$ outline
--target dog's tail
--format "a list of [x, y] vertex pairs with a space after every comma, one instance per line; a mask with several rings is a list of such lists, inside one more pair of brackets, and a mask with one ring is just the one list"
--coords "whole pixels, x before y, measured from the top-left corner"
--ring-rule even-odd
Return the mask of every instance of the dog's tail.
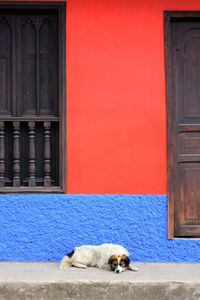
[[60, 264], [60, 269], [63, 269], [68, 268], [72, 266], [71, 259], [72, 255], [73, 257], [74, 251], [74, 250], [72, 251], [65, 256], [63, 258]]
[[61, 269], [65, 269], [71, 267], [72, 266], [70, 257], [68, 256], [64, 256], [62, 260], [61, 261], [59, 268]]

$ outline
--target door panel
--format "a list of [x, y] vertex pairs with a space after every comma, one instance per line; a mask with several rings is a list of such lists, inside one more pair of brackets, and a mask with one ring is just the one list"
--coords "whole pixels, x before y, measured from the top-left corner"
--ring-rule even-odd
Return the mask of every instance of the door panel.
[[16, 58], [18, 62], [17, 66], [18, 78], [17, 76], [18, 96], [17, 94], [18, 101], [17, 116], [35, 115], [40, 116], [45, 115], [58, 116], [59, 114], [58, 97], [59, 99], [58, 86], [58, 20], [57, 15], [52, 13], [46, 14], [25, 12], [27, 14], [19, 14], [15, 16], [16, 22], [16, 35], [17, 53]]
[[11, 33], [11, 29], [9, 24], [9, 20], [8, 16], [4, 16], [6, 17], [0, 18], [0, 100], [1, 98], [0, 105], [0, 114], [9, 115], [13, 114], [12, 113], [11, 108], [12, 110], [11, 99], [11, 93], [12, 87], [11, 89], [12, 79], [12, 70], [11, 68], [12, 54], [11, 38], [12, 40]]
[[57, 26], [55, 26], [57, 22], [56, 17], [52, 16], [48, 18], [41, 17], [41, 25], [39, 29], [39, 65], [41, 66], [39, 71], [40, 81], [40, 92], [39, 96], [40, 100], [40, 114], [47, 114], [58, 115], [58, 106], [55, 104], [58, 102], [54, 100], [58, 98], [58, 91], [56, 88], [58, 85], [58, 78], [57, 73], [58, 75], [57, 64], [57, 50], [58, 52], [57, 45], [58, 44], [57, 37]]
[[175, 42], [173, 48], [174, 61], [176, 66], [176, 76], [175, 80], [176, 88], [176, 96], [178, 100], [177, 107], [178, 111], [177, 120], [182, 123], [186, 123], [199, 122], [200, 114], [200, 86], [199, 82], [200, 78], [200, 55], [199, 57], [200, 49], [200, 26], [199, 22], [182, 22], [180, 23], [174, 23], [172, 29], [173, 29], [172, 34]]
[[36, 29], [31, 18], [18, 17], [18, 29], [21, 34], [22, 38], [20, 42], [22, 57], [22, 97], [21, 110], [20, 115], [37, 115], [37, 85], [36, 62]]
[[178, 163], [178, 168], [177, 172], [179, 177], [179, 201], [176, 202], [178, 207], [177, 208], [181, 210], [182, 214], [180, 215], [179, 220], [181, 224], [186, 224], [191, 225], [200, 223], [199, 222], [200, 216], [199, 197], [200, 175], [200, 163], [180, 163], [179, 165]]

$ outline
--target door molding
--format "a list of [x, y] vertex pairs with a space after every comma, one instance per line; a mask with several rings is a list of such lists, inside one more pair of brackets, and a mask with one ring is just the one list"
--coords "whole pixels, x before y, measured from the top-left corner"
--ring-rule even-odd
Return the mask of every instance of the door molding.
[[167, 107], [167, 162], [168, 184], [168, 238], [173, 240], [174, 236], [174, 188], [171, 174], [173, 169], [173, 157], [172, 153], [174, 153], [174, 141], [172, 138], [172, 133], [174, 133], [174, 126], [172, 122], [173, 118], [172, 119], [171, 111], [173, 114], [172, 105], [172, 81], [171, 76], [172, 72], [171, 67], [171, 58], [170, 43], [171, 39], [170, 32], [171, 19], [173, 18], [174, 14], [173, 12], [164, 12], [164, 24], [165, 28], [164, 32], [165, 36], [164, 43], [165, 41], [165, 63], [166, 81], [166, 85]]
[[168, 238], [171, 239], [175, 238], [175, 202], [175, 185], [176, 183], [174, 179], [175, 165], [176, 161], [175, 160], [174, 154], [176, 151], [176, 141], [174, 137], [176, 128], [175, 120], [174, 97], [175, 94], [173, 82], [172, 57], [171, 48], [170, 46], [172, 41], [171, 34], [171, 25], [173, 21], [184, 19], [189, 19], [196, 18], [200, 19], [200, 11], [164, 11], [164, 32], [165, 54], [165, 64], [166, 86], [167, 114], [167, 162], [168, 184]]

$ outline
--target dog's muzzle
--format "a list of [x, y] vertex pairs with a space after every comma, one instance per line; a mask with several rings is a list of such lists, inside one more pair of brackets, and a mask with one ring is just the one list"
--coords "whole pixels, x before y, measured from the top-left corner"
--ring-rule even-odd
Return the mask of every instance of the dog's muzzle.
[[123, 268], [120, 266], [118, 266], [115, 270], [114, 272], [118, 274], [122, 272], [123, 272]]

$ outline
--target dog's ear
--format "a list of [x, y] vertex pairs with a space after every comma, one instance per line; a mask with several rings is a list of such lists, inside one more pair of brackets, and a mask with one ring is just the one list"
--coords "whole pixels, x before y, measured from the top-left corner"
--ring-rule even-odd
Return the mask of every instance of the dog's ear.
[[126, 256], [124, 262], [125, 262], [125, 266], [128, 267], [130, 263], [130, 260], [128, 256]]
[[127, 255], [123, 255], [121, 258], [121, 259], [124, 263], [126, 267], [128, 267], [130, 263], [130, 259]]
[[108, 265], [109, 263], [111, 265], [116, 258], [116, 257], [117, 256], [114, 255], [110, 256], [110, 257], [108, 261]]
[[129, 266], [130, 262], [130, 258], [127, 256], [126, 255], [125, 262], [126, 267]]

